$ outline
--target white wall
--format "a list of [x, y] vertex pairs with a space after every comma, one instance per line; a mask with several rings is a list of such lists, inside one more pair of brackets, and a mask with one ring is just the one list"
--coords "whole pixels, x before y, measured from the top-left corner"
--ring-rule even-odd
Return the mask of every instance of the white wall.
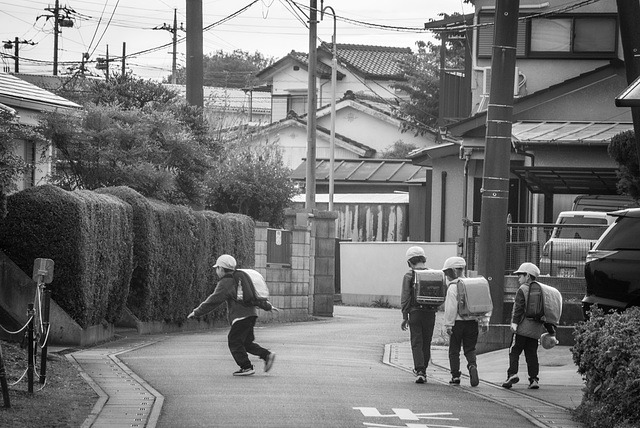
[[421, 246], [425, 251], [427, 262], [427, 266], [433, 269], [441, 269], [444, 262], [448, 257], [457, 256], [457, 246], [455, 242], [436, 243], [416, 242], [340, 242], [340, 261], [341, 295], [344, 304], [371, 304], [374, 300], [386, 299], [391, 304], [399, 307], [403, 275], [409, 270], [405, 258], [406, 250], [412, 246]]

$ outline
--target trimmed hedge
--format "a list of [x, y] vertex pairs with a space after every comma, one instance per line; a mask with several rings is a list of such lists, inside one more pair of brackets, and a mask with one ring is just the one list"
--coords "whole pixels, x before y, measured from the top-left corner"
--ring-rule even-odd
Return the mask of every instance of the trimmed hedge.
[[572, 348], [573, 359], [578, 368], [578, 372], [584, 377], [586, 384], [582, 401], [575, 412], [576, 418], [588, 427], [616, 427], [623, 428], [640, 426], [640, 408], [637, 403], [640, 392], [640, 323], [640, 307], [629, 308], [625, 312], [605, 314], [595, 306], [591, 311], [589, 320], [577, 325], [574, 332], [575, 344]]
[[55, 262], [53, 281], [49, 286], [53, 299], [82, 327], [98, 324], [103, 320], [114, 322], [118, 319], [125, 304], [129, 289], [133, 263], [132, 207], [121, 200], [112, 196], [85, 191], [68, 192], [54, 186], [46, 185], [27, 189], [9, 196], [8, 201], [8, 215], [0, 226], [0, 247], [28, 276], [33, 270], [33, 263], [36, 258], [50, 258]]
[[[197, 211], [148, 199], [128, 187], [103, 188], [95, 192], [85, 191], [68, 192], [53, 186], [39, 186], [12, 195], [9, 200], [9, 217], [0, 227], [0, 247], [26, 272], [31, 272], [34, 258], [45, 257], [55, 260], [52, 298], [84, 328], [102, 321], [117, 322], [125, 304], [142, 321], [183, 322], [188, 313], [213, 291], [217, 278], [212, 267], [219, 255], [226, 253], [234, 255], [242, 267], [254, 266], [254, 235], [255, 223], [247, 216], [235, 214], [221, 214], [210, 211]], [[226, 309], [222, 308], [208, 318], [213, 319], [224, 317]], [[25, 230], [37, 237], [25, 239]], [[38, 248], [47, 250], [38, 253]]]

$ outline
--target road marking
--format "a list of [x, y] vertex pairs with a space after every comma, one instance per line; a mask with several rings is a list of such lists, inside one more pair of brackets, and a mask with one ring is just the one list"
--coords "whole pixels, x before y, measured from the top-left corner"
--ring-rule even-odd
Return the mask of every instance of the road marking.
[[[382, 415], [376, 407], [353, 407], [354, 410], [359, 410], [364, 417], [387, 418], [398, 418], [402, 421], [419, 421], [422, 419], [427, 419], [437, 421], [458, 421], [459, 418], [452, 417], [453, 413], [449, 412], [423, 413], [415, 413], [409, 409], [399, 408], [392, 408], [393, 414]], [[366, 422], [362, 424], [369, 427], [384, 428], [465, 428], [469, 428], [460, 426], [435, 424], [431, 423], [426, 424], [422, 423], [407, 423], [401, 426], [395, 425], [389, 425]]]

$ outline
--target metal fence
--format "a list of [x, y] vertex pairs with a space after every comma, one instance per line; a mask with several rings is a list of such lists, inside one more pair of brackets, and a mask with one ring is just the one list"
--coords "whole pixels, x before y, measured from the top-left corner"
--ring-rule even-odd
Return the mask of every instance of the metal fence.
[[289, 231], [281, 229], [275, 229], [267, 228], [267, 264], [274, 265], [291, 266], [292, 245], [292, 231]]
[[[608, 226], [605, 225], [567, 224], [560, 225], [554, 224], [509, 223], [507, 227], [505, 271], [505, 275], [511, 274], [524, 262], [531, 262], [537, 265], [541, 271], [541, 275], [546, 275], [562, 277], [584, 277], [585, 256]], [[469, 269], [477, 271], [480, 230], [480, 224], [473, 222], [467, 226], [466, 256]]]

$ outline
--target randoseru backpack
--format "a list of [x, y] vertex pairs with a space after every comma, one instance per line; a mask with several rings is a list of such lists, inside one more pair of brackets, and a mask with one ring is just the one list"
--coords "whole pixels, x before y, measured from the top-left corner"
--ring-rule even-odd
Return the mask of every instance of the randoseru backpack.
[[483, 316], [492, 311], [493, 308], [489, 284], [487, 280], [483, 277], [477, 277], [473, 278], [459, 278], [456, 284], [457, 288], [458, 312], [460, 316]]
[[421, 270], [413, 270], [413, 280], [412, 284], [413, 292], [413, 299], [416, 304], [436, 308], [443, 304], [446, 296], [446, 281], [444, 273], [442, 270], [419, 269]]
[[528, 295], [526, 300], [525, 317], [532, 319], [536, 321], [541, 321], [545, 314], [544, 307], [544, 296], [541, 285], [534, 281], [529, 284], [529, 288]]
[[234, 272], [233, 276], [238, 286], [238, 299], [244, 306], [255, 306], [266, 311], [270, 311], [273, 307], [269, 301], [269, 290], [263, 276], [258, 271], [251, 269], [238, 269]]

